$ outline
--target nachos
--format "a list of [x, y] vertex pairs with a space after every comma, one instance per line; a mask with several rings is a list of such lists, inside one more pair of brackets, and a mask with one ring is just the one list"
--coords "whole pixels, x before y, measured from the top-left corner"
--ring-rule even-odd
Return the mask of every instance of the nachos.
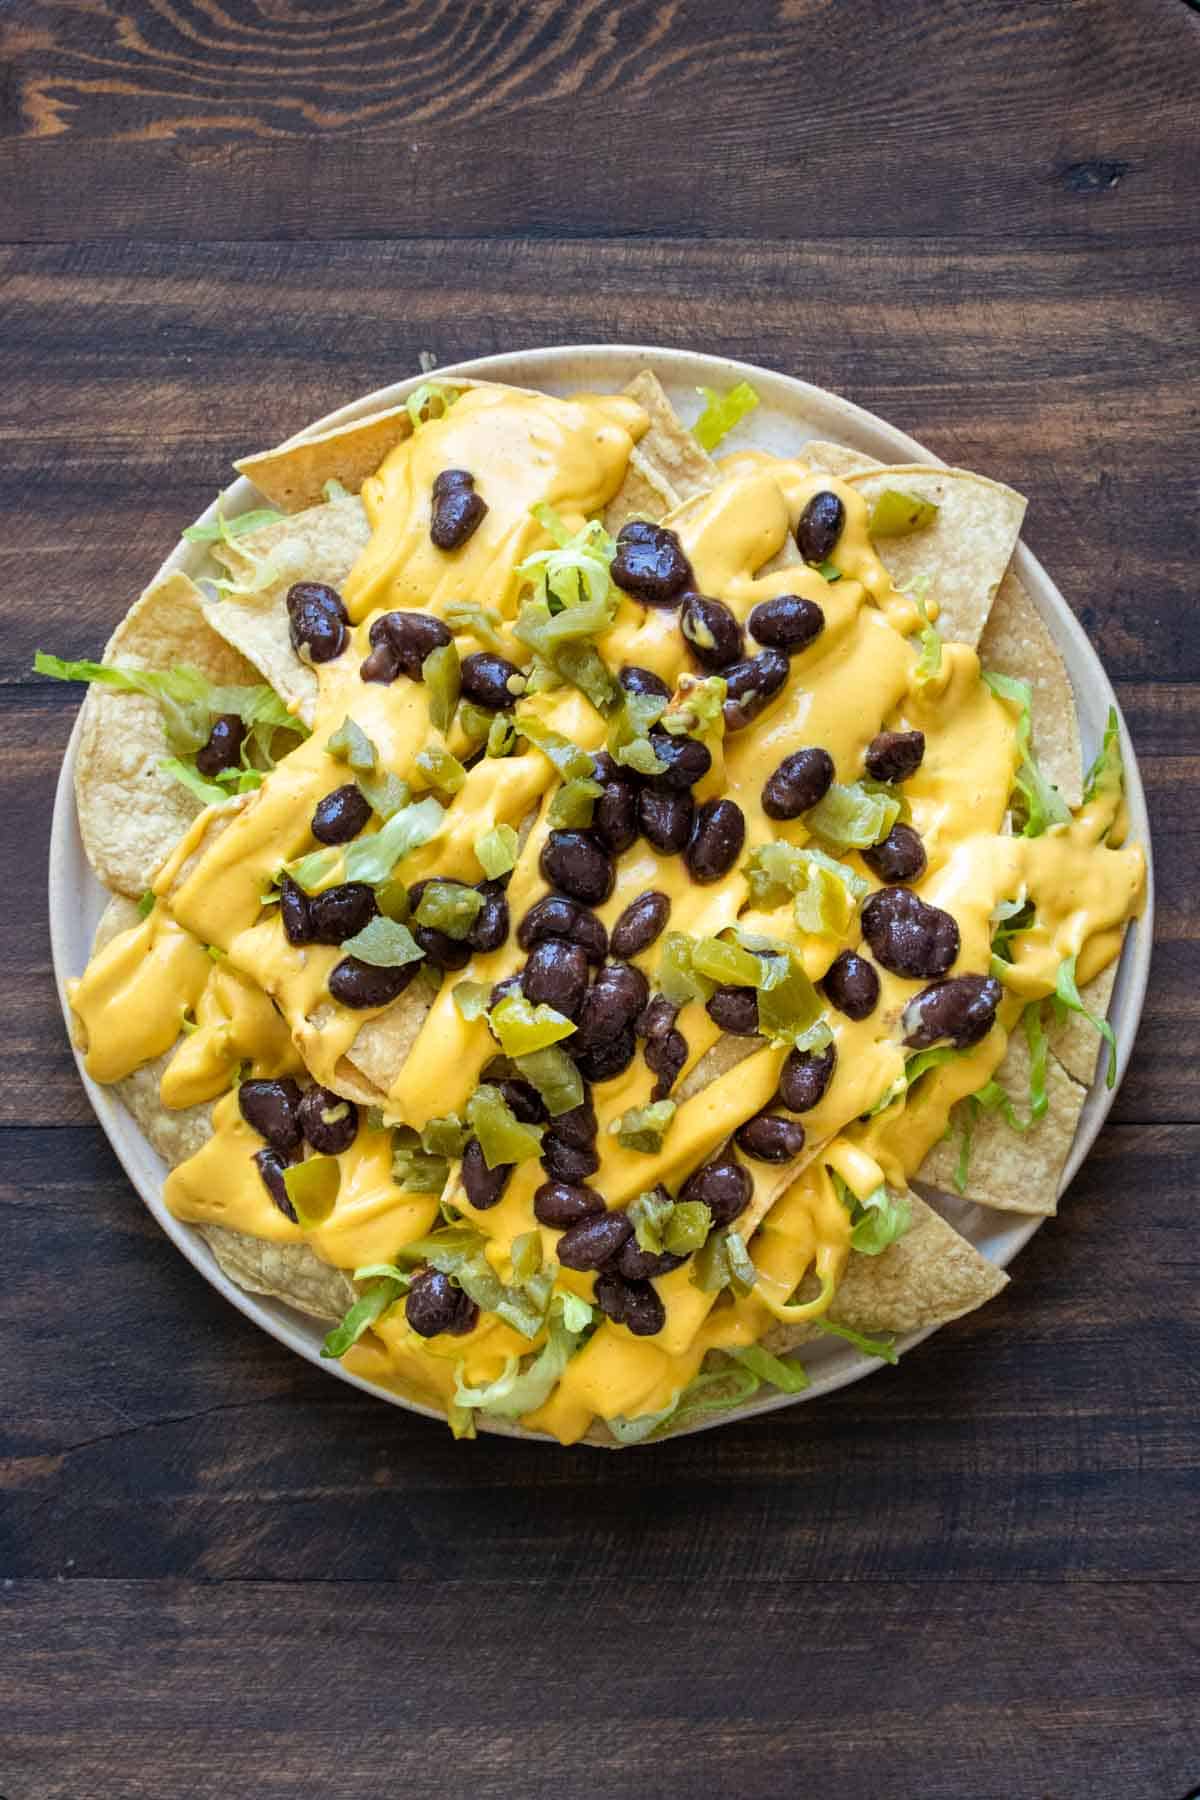
[[166, 1206], [199, 1229], [232, 1279], [331, 1324], [324, 1352], [375, 1385], [443, 1411], [459, 1437], [485, 1426], [624, 1445], [807, 1383], [800, 1344], [829, 1334], [893, 1361], [895, 1336], [955, 1318], [996, 1294], [1006, 1281], [917, 1191], [958, 1192], [989, 1207], [1051, 1213], [1100, 1043], [1112, 1081], [1116, 1048], [1104, 1013], [1124, 930], [1143, 902], [1146, 861], [1127, 834], [1116, 718], [1085, 777], [1070, 685], [1053, 641], [1010, 567], [1025, 504], [1014, 490], [957, 468], [880, 465], [842, 445], [798, 441], [792, 455], [710, 454], [757, 399], [747, 386], [712, 394], [688, 431], [649, 371], [622, 393], [562, 398], [490, 383], [422, 383], [402, 405], [244, 460], [263, 504], [190, 530], [208, 574], [170, 574], [135, 602], [98, 665], [38, 656], [43, 673], [89, 682], [77, 763], [78, 820], [89, 858], [113, 896], [70, 1002], [89, 1074], [114, 1086], [167, 1164]]

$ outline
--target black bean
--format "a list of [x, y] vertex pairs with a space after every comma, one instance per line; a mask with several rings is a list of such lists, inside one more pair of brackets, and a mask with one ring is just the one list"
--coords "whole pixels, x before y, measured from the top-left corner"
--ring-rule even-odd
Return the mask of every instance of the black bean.
[[649, 1282], [627, 1282], [623, 1322], [632, 1335], [643, 1337], [653, 1336], [661, 1332], [666, 1322], [665, 1306], [660, 1297]]
[[921, 730], [882, 732], [875, 737], [867, 748], [864, 759], [867, 772], [873, 779], [883, 782], [898, 783], [911, 776], [922, 763], [925, 751], [925, 737]]
[[538, 1186], [533, 1198], [534, 1215], [538, 1222], [552, 1229], [564, 1230], [585, 1218], [603, 1213], [606, 1209], [603, 1197], [589, 1186], [550, 1181]]
[[[456, 550], [467, 542], [488, 512], [487, 504], [474, 490], [474, 478], [468, 471], [448, 470], [441, 473], [434, 482], [431, 514], [430, 537], [435, 546], [444, 551]], [[445, 476], [454, 476], [454, 481], [446, 481]]]
[[782, 1069], [778, 1091], [779, 1102], [791, 1111], [803, 1113], [812, 1109], [820, 1102], [828, 1088], [836, 1065], [836, 1047], [832, 1042], [824, 1050], [804, 1052], [795, 1050], [791, 1051]]
[[261, 1178], [273, 1202], [281, 1213], [293, 1223], [298, 1223], [296, 1211], [287, 1193], [284, 1177], [285, 1164], [276, 1151], [269, 1148], [254, 1153], [253, 1158]]
[[662, 994], [656, 994], [648, 1003], [635, 1023], [635, 1030], [638, 1036], [649, 1039], [665, 1036], [674, 1026], [679, 1009]]
[[503, 711], [512, 708], [519, 696], [516, 688], [508, 685], [510, 681], [524, 681], [524, 674], [515, 664], [492, 652], [478, 652], [464, 658], [461, 665], [461, 690], [463, 698], [486, 710]]
[[991, 976], [965, 975], [933, 984], [923, 989], [905, 1008], [902, 1024], [906, 1034], [904, 1044], [915, 1049], [925, 1049], [947, 1038], [955, 1049], [966, 1049], [980, 1041], [992, 1027], [1002, 995], [1002, 985]]
[[696, 660], [707, 670], [718, 672], [743, 656], [744, 642], [742, 627], [730, 609], [721, 601], [694, 593], [685, 595], [681, 611], [680, 628]]
[[445, 972], [461, 971], [471, 959], [472, 948], [468, 938], [457, 939], [437, 928], [411, 923], [410, 929], [427, 962], [433, 967]]
[[354, 881], [341, 884], [310, 898], [308, 903], [309, 941], [329, 945], [339, 945], [366, 927], [378, 912], [374, 891], [369, 884]]
[[300, 1147], [303, 1135], [300, 1115], [301, 1091], [294, 1078], [248, 1080], [241, 1082], [237, 1090], [240, 1111], [245, 1121], [267, 1141], [271, 1148], [285, 1158], [291, 1157]]
[[550, 1179], [574, 1185], [586, 1182], [600, 1167], [601, 1158], [593, 1146], [568, 1143], [551, 1126], [542, 1138], [541, 1160], [547, 1175]]
[[662, 526], [642, 521], [631, 521], [621, 528], [617, 538], [617, 550], [609, 571], [615, 584], [645, 604], [673, 606], [691, 579], [691, 568], [675, 533]]
[[578, 1148], [586, 1148], [594, 1144], [598, 1130], [597, 1114], [589, 1097], [577, 1106], [553, 1118], [552, 1128], [556, 1137], [566, 1144]]
[[636, 1049], [636, 1041], [632, 1028], [628, 1028], [610, 1040], [592, 1046], [573, 1049], [573, 1040], [568, 1040], [564, 1047], [570, 1051], [579, 1073], [588, 1081], [594, 1083], [607, 1081], [623, 1073], [633, 1059]]
[[350, 641], [348, 614], [337, 591], [326, 583], [302, 582], [292, 585], [286, 596], [290, 641], [298, 656], [314, 664], [322, 664], [340, 655]]
[[795, 533], [796, 543], [805, 562], [819, 564], [829, 558], [841, 534], [844, 524], [845, 510], [841, 500], [833, 491], [826, 490], [817, 493], [808, 501], [799, 518]]
[[722, 983], [716, 988], [706, 1004], [706, 1010], [713, 1021], [730, 1034], [749, 1037], [758, 1036], [759, 1020], [757, 992], [754, 988]]
[[699, 809], [693, 835], [685, 851], [685, 859], [692, 879], [701, 884], [710, 884], [721, 879], [733, 868], [744, 846], [746, 831], [745, 819], [740, 807], [729, 798], [707, 800]]
[[522, 988], [525, 996], [533, 1005], [546, 1004], [570, 1019], [578, 1018], [588, 987], [588, 965], [585, 953], [579, 946], [560, 939], [547, 939], [533, 947], [522, 975]]
[[688, 1052], [687, 1042], [681, 1032], [673, 1028], [664, 1033], [647, 1037], [643, 1051], [643, 1058], [647, 1066], [657, 1078], [651, 1093], [651, 1101], [659, 1101], [667, 1098], [675, 1081], [686, 1063]]
[[803, 1148], [805, 1140], [804, 1127], [798, 1122], [782, 1115], [763, 1111], [742, 1125], [735, 1135], [735, 1141], [744, 1154], [756, 1160], [777, 1164], [788, 1162], [798, 1155]]
[[490, 992], [488, 1004], [488, 1011], [492, 1010], [504, 1000], [512, 995], [521, 993], [521, 983], [519, 973], [504, 978], [493, 985]]
[[826, 625], [823, 610], [815, 601], [796, 595], [781, 595], [757, 605], [750, 614], [748, 623], [751, 634], [762, 645], [781, 650], [791, 655], [802, 651], [820, 635]]
[[638, 801], [640, 830], [654, 848], [665, 854], [679, 854], [685, 849], [691, 837], [695, 814], [695, 804], [690, 792], [669, 791], [647, 786], [640, 791]]
[[352, 783], [341, 786], [322, 798], [314, 810], [311, 826], [313, 835], [319, 842], [329, 845], [345, 843], [357, 836], [369, 821], [371, 814], [370, 805], [358, 787]]
[[287, 941], [294, 945], [303, 945], [313, 941], [309, 896], [289, 877], [283, 876], [280, 886], [280, 914]]
[[726, 730], [733, 732], [743, 729], [761, 712], [768, 702], [785, 685], [789, 669], [788, 658], [783, 652], [773, 649], [764, 649], [756, 656], [733, 665], [724, 671], [727, 688], [723, 709]]
[[499, 1202], [513, 1173], [514, 1164], [500, 1164], [493, 1168], [489, 1168], [478, 1139], [471, 1137], [464, 1148], [461, 1165], [461, 1178], [468, 1200], [476, 1210], [489, 1210]]
[[628, 1281], [644, 1281], [664, 1275], [681, 1266], [686, 1260], [685, 1256], [668, 1252], [654, 1253], [645, 1251], [638, 1245], [636, 1236], [627, 1240], [617, 1258], [616, 1271]]
[[689, 790], [709, 772], [712, 761], [711, 752], [700, 740], [685, 736], [674, 736], [657, 725], [649, 732], [650, 742], [655, 754], [667, 767], [653, 779], [658, 790]]
[[710, 1208], [713, 1229], [723, 1228], [739, 1217], [749, 1204], [753, 1193], [753, 1178], [742, 1164], [729, 1156], [718, 1158], [700, 1167], [685, 1182], [678, 1197], [681, 1202], [701, 1202]]
[[763, 786], [761, 798], [764, 812], [775, 820], [793, 820], [823, 799], [833, 781], [835, 772], [833, 760], [824, 747], [810, 746], [796, 751], [784, 758]]
[[635, 1336], [652, 1336], [661, 1331], [665, 1322], [665, 1309], [660, 1298], [648, 1281], [627, 1279], [614, 1269], [600, 1275], [595, 1285], [595, 1299], [601, 1310], [612, 1322], [625, 1325]]
[[556, 1243], [555, 1255], [561, 1265], [579, 1271], [599, 1270], [615, 1261], [623, 1245], [633, 1234], [633, 1226], [624, 1211], [608, 1211], [602, 1214], [585, 1218], [567, 1229]]
[[304, 1093], [299, 1109], [299, 1119], [304, 1136], [315, 1151], [327, 1155], [337, 1155], [349, 1148], [357, 1134], [359, 1121], [357, 1107], [333, 1091], [315, 1084]]
[[666, 894], [656, 890], [648, 890], [640, 895], [626, 907], [614, 925], [610, 939], [613, 955], [627, 959], [639, 954], [649, 947], [666, 927], [670, 914], [670, 899]]
[[878, 1003], [880, 988], [879, 976], [871, 962], [857, 953], [847, 950], [837, 956], [827, 971], [822, 984], [825, 994], [834, 1006], [853, 1021], [860, 1021], [868, 1017]]
[[893, 974], [926, 979], [945, 974], [958, 955], [961, 935], [952, 915], [919, 899], [908, 887], [888, 886], [873, 894], [863, 906], [861, 920], [863, 933], [877, 960]]
[[618, 681], [625, 692], [633, 694], [648, 694], [667, 701], [671, 698], [671, 687], [655, 672], [637, 665], [625, 665], [618, 671]]
[[920, 836], [912, 827], [897, 821], [881, 842], [862, 851], [863, 859], [879, 878], [890, 883], [915, 881], [924, 871], [927, 865], [926, 853]]
[[238, 764], [247, 728], [237, 713], [219, 715], [214, 721], [206, 742], [195, 754], [196, 769], [204, 776], [211, 777]]
[[484, 882], [478, 890], [484, 895], [484, 903], [470, 929], [466, 940], [472, 951], [483, 954], [495, 951], [507, 940], [509, 929], [509, 914], [507, 900], [502, 886], [497, 882]]
[[452, 635], [445, 624], [433, 615], [413, 610], [394, 610], [378, 617], [371, 624], [368, 636], [373, 650], [360, 667], [360, 676], [365, 681], [391, 683], [400, 673], [415, 681], [423, 680], [422, 667], [425, 658], [434, 650], [452, 643]]
[[601, 920], [586, 907], [562, 895], [547, 895], [534, 904], [523, 918], [517, 932], [518, 944], [527, 951], [546, 938], [555, 937], [579, 944], [593, 965], [602, 964], [608, 952], [608, 934]]
[[596, 800], [591, 825], [592, 832], [612, 855], [620, 855], [632, 846], [638, 835], [637, 784], [623, 775], [603, 776], [597, 773], [596, 779], [602, 781], [603, 791]]
[[398, 967], [379, 967], [363, 962], [352, 956], [347, 956], [336, 965], [329, 978], [329, 990], [332, 997], [348, 1007], [360, 1009], [386, 1005], [403, 993], [422, 966], [415, 961]]
[[548, 1113], [539, 1093], [532, 1085], [520, 1078], [508, 1078], [499, 1081], [500, 1092], [513, 1114], [521, 1123], [530, 1124], [542, 1123], [547, 1119]]
[[431, 1338], [440, 1334], [464, 1335], [473, 1329], [479, 1317], [479, 1308], [462, 1289], [455, 1285], [449, 1276], [437, 1270], [425, 1269], [414, 1278], [405, 1301], [405, 1314], [408, 1325], [423, 1338]]
[[645, 976], [631, 964], [618, 962], [606, 966], [598, 972], [579, 1013], [577, 1031], [571, 1042], [571, 1048], [593, 1049], [630, 1029], [649, 999], [649, 985]]
[[615, 883], [615, 872], [612, 857], [598, 840], [583, 830], [551, 830], [541, 853], [540, 868], [544, 879], [569, 897], [587, 905], [597, 905], [608, 899]]

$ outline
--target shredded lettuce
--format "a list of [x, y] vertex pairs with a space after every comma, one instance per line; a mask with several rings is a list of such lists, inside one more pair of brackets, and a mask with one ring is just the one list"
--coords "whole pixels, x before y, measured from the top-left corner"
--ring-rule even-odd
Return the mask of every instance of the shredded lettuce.
[[611, 589], [610, 565], [616, 552], [616, 542], [598, 520], [591, 520], [573, 534], [550, 506], [543, 503], [532, 508], [532, 516], [553, 540], [555, 548], [534, 552], [516, 566], [517, 578], [534, 584], [536, 597], [547, 604], [552, 616], [566, 608], [576, 608], [588, 603], [607, 610]]
[[[160, 771], [177, 781], [205, 805], [219, 805], [230, 799], [234, 792], [246, 791], [261, 784], [262, 776], [258, 771], [238, 771], [239, 783], [237, 787], [225, 786], [214, 780], [210, 780], [201, 775], [193, 764], [180, 758], [162, 759], [158, 765]], [[240, 779], [243, 773], [254, 778], [242, 785]]]
[[461, 1407], [483, 1411], [498, 1417], [516, 1419], [544, 1404], [579, 1346], [582, 1332], [591, 1321], [591, 1309], [587, 1302], [570, 1295], [551, 1300], [547, 1324], [547, 1343], [523, 1371], [517, 1357], [510, 1357], [501, 1376], [483, 1387], [466, 1387], [463, 1381], [463, 1364], [458, 1364], [455, 1373], [455, 1403]]
[[890, 1193], [885, 1184], [881, 1184], [864, 1198], [859, 1199], [836, 1171], [831, 1171], [835, 1189], [841, 1202], [851, 1214], [852, 1226], [850, 1241], [852, 1248], [865, 1255], [877, 1256], [908, 1231], [911, 1225], [911, 1206], [905, 1196]]
[[152, 890], [147, 889], [140, 898], [137, 904], [138, 915], [143, 920], [148, 917], [154, 907], [156, 898]]
[[[338, 1359], [397, 1301], [407, 1284], [407, 1279], [398, 1269], [360, 1298], [350, 1307], [339, 1325], [326, 1336], [320, 1353], [323, 1358]], [[363, 1270], [364, 1276], [372, 1271]]]
[[697, 391], [705, 401], [703, 410], [692, 427], [693, 435], [704, 450], [711, 452], [737, 424], [760, 404], [759, 395], [747, 381], [741, 381], [724, 394], [711, 387], [699, 387]]
[[315, 893], [338, 866], [339, 858], [344, 862], [344, 879], [377, 885], [387, 880], [396, 864], [406, 855], [430, 841], [441, 830], [445, 811], [431, 795], [421, 801], [403, 807], [382, 825], [378, 832], [354, 840], [342, 851], [336, 848], [311, 853], [286, 866], [288, 874], [306, 892]]
[[752, 1346], [728, 1348], [725, 1354], [759, 1378], [787, 1394], [802, 1393], [810, 1384], [809, 1377], [799, 1361], [778, 1358], [758, 1344]]
[[1058, 789], [1042, 774], [1032, 750], [1032, 690], [1029, 682], [994, 672], [984, 672], [983, 679], [997, 696], [1018, 708], [1017, 744], [1021, 757], [1015, 779], [1015, 791], [1019, 796], [1023, 822], [1022, 836], [1039, 837], [1051, 826], [1070, 822], [1070, 812]]
[[842, 1339], [864, 1354], [884, 1361], [893, 1366], [899, 1361], [894, 1345], [894, 1336], [890, 1335], [885, 1338], [876, 1338], [861, 1333], [849, 1327], [835, 1323], [826, 1318], [817, 1318], [812, 1322], [824, 1334]]
[[960, 1194], [964, 1194], [968, 1185], [974, 1125], [978, 1110], [972, 1099], [968, 1099], [960, 1109], [959, 1142], [959, 1150], [954, 1177], [956, 1186]]
[[304, 738], [308, 729], [288, 711], [279, 696], [268, 685], [244, 686], [216, 684], [190, 664], [158, 671], [117, 664], [105, 664], [87, 660], [67, 661], [39, 650], [34, 659], [34, 671], [62, 681], [96, 682], [123, 691], [137, 692], [154, 699], [159, 704], [169, 745], [179, 756], [193, 753], [207, 743], [214, 719], [225, 714], [236, 714], [249, 732], [283, 730]]
[[224, 517], [218, 504], [217, 517], [206, 524], [186, 527], [181, 534], [184, 540], [193, 543], [234, 542], [237, 537], [281, 521], [287, 515], [273, 508], [262, 508], [254, 509], [230, 519]]
[[929, 577], [919, 577], [912, 584], [910, 595], [922, 619], [922, 625], [918, 637], [921, 648], [914, 671], [914, 680], [918, 687], [925, 686], [940, 674], [942, 655], [942, 639], [929, 616], [927, 597], [930, 581]]
[[461, 390], [447, 387], [437, 383], [428, 382], [420, 384], [405, 400], [404, 404], [415, 431], [422, 423], [443, 417], [461, 396]]
[[1107, 1019], [1092, 1014], [1085, 1006], [1079, 993], [1076, 977], [1077, 956], [1073, 955], [1062, 961], [1057, 974], [1055, 996], [1056, 1003], [1068, 1011], [1077, 1013], [1088, 1021], [1106, 1042], [1109, 1050], [1105, 1085], [1110, 1089], [1115, 1086], [1117, 1069], [1117, 1042], [1114, 1030]]
[[498, 654], [507, 654], [509, 648], [500, 633], [501, 617], [495, 610], [477, 603], [463, 600], [451, 602], [446, 606], [442, 615], [446, 625], [454, 634], [472, 634]]
[[376, 967], [398, 967], [422, 960], [423, 952], [405, 925], [382, 916], [376, 916], [363, 929], [342, 944], [343, 953]]
[[1025, 1007], [1022, 1017], [1022, 1023], [1030, 1055], [1030, 1124], [1045, 1116], [1048, 1106], [1047, 1079], [1048, 1055], [1048, 1039], [1043, 1025], [1041, 1001], [1035, 1001]]
[[628, 1419], [618, 1416], [606, 1421], [609, 1431], [621, 1445], [632, 1445], [673, 1432], [696, 1420], [741, 1406], [759, 1390], [760, 1378], [751, 1369], [736, 1363], [697, 1376], [665, 1407], [656, 1413]]
[[1083, 797], [1084, 805], [1089, 804], [1099, 793], [1121, 792], [1124, 781], [1123, 761], [1120, 743], [1118, 716], [1115, 707], [1109, 710], [1101, 748], [1086, 777]]

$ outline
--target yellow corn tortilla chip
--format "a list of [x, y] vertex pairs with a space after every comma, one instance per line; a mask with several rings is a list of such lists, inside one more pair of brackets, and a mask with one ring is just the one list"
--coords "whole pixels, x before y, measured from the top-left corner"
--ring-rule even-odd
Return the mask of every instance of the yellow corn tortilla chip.
[[716, 466], [679, 419], [656, 376], [646, 369], [633, 379], [624, 390], [649, 415], [650, 427], [632, 451], [624, 482], [604, 513], [604, 524], [614, 534], [631, 518], [660, 519], [684, 501], [710, 488], [718, 478]]
[[290, 639], [285, 594], [296, 581], [313, 581], [340, 587], [369, 539], [371, 531], [361, 499], [347, 494], [214, 546], [212, 554], [235, 579], [250, 580], [264, 565], [274, 570], [274, 577], [253, 593], [205, 599], [204, 614], [213, 630], [244, 655], [305, 724], [313, 724], [319, 686], [313, 669], [297, 656]]
[[[1023, 1134], [1011, 1129], [998, 1111], [978, 1111], [973, 1124], [968, 1180], [962, 1194], [966, 1199], [1001, 1210], [1051, 1216], [1056, 1212], [1062, 1173], [1071, 1148], [1087, 1090], [1050, 1053], [1047, 1063], [1047, 1112]], [[917, 1180], [953, 1196], [959, 1193], [956, 1180], [963, 1109], [970, 1104], [963, 1100], [952, 1110], [952, 1135], [935, 1145], [921, 1166]], [[1018, 1118], [1028, 1118], [1030, 1055], [1024, 1032], [1019, 1026], [1012, 1035], [996, 1078], [1013, 1101]]]
[[273, 1244], [211, 1224], [198, 1228], [222, 1270], [243, 1289], [275, 1299], [306, 1315], [333, 1322], [339, 1321], [356, 1298], [356, 1288], [344, 1272], [319, 1260], [307, 1244]]
[[921, 578], [929, 578], [928, 597], [939, 604], [938, 629], [947, 640], [977, 645], [1017, 541], [1026, 506], [1025, 498], [1010, 488], [964, 470], [932, 468], [926, 465], [899, 465], [846, 474], [845, 480], [859, 489], [870, 504], [888, 487], [934, 502], [940, 508], [934, 524], [907, 536], [880, 539], [875, 547], [897, 586], [907, 592]]
[[866, 472], [883, 466], [878, 459], [849, 447], [822, 440], [813, 439], [806, 442], [800, 447], [798, 454], [813, 470], [841, 477], [854, 473]]
[[375, 472], [387, 454], [412, 434], [412, 418], [403, 403], [316, 435], [299, 434], [273, 449], [240, 458], [234, 465], [267, 499], [288, 513], [316, 506], [323, 498], [325, 483], [334, 479], [352, 493], [358, 494], [365, 479]]
[[1010, 570], [1005, 573], [978, 644], [981, 666], [986, 670], [1006, 674], [1029, 682], [1032, 692], [1031, 718], [1033, 747], [1043, 773], [1056, 785], [1070, 809], [1078, 808], [1082, 798], [1082, 754], [1074, 697], [1066, 667], [1052, 636], [1018, 577]]
[[[1093, 1026], [1078, 1013], [1069, 1013], [1061, 1023], [1055, 1021], [1052, 1007], [1048, 1006], [1043, 1011], [1051, 1051], [1075, 1080], [1090, 1088], [1101, 1054], [1107, 1059], [1108, 1048]], [[1080, 996], [1089, 1013], [1098, 1018], [1107, 1016], [1118, 968], [1118, 957], [1080, 990]]]
[[[830, 1320], [858, 1331], [904, 1333], [950, 1322], [985, 1303], [1007, 1286], [1008, 1278], [915, 1193], [909, 1195], [913, 1221], [908, 1232], [875, 1258], [852, 1252], [828, 1315]], [[817, 1328], [807, 1325], [777, 1327], [762, 1341], [777, 1354], [822, 1336]]]
[[[158, 768], [161, 760], [173, 756], [155, 699], [92, 684], [84, 701], [75, 779], [78, 820], [85, 851], [100, 880], [111, 889], [134, 898], [145, 891], [161, 863], [201, 809], [201, 804], [186, 788]], [[203, 596], [187, 576], [177, 573], [151, 587], [135, 602], [108, 642], [102, 660], [156, 671], [187, 663], [221, 684], [255, 685], [260, 679], [255, 669], [205, 619]]]

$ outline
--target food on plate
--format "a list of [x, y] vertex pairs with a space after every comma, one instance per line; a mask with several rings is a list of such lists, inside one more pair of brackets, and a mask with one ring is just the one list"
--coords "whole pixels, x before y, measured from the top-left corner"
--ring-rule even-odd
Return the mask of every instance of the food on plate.
[[1052, 1212], [1099, 1044], [1111, 1082], [1116, 1048], [1104, 1013], [1124, 930], [1144, 899], [1145, 856], [1128, 838], [1116, 718], [1085, 776], [1070, 682], [1050, 635], [1010, 567], [1026, 504], [1012, 489], [957, 468], [880, 464], [833, 443], [710, 454], [756, 403], [751, 387], [711, 393], [690, 432], [649, 370], [621, 393], [560, 397], [484, 382], [423, 382], [400, 406], [244, 460], [263, 504], [191, 529], [209, 573], [167, 575], [134, 604], [98, 665], [38, 656], [44, 673], [89, 682], [77, 763], [79, 830], [111, 900], [69, 999], [88, 1073], [115, 1088], [169, 1168], [163, 1197], [236, 1282], [330, 1323], [325, 1353], [377, 1386], [443, 1410], [460, 1437], [485, 1426], [625, 1445], [807, 1383], [798, 1345], [830, 1334], [890, 1361], [896, 1335], [959, 1317], [1007, 1281], [920, 1193], [921, 1186], [1028, 1213]]

